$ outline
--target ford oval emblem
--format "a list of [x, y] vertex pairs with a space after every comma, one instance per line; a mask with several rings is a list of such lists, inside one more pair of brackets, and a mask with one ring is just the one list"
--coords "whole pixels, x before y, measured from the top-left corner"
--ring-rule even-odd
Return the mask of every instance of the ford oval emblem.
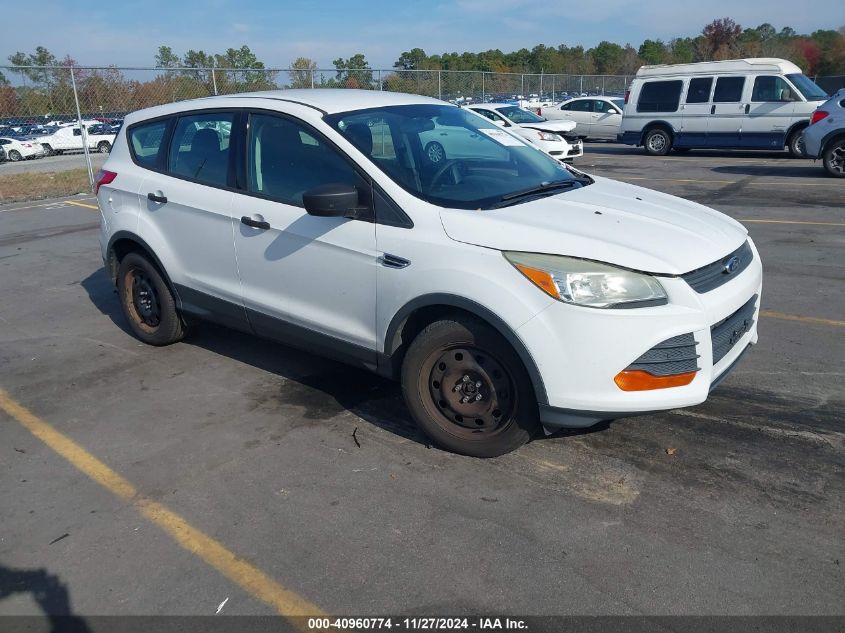
[[730, 274], [736, 271], [740, 264], [740, 260], [738, 256], [732, 256], [726, 261], [724, 265], [724, 269], [725, 273]]

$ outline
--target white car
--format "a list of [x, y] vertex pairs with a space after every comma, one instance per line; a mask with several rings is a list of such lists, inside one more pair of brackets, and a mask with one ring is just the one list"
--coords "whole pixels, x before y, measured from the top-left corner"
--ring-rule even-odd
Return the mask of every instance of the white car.
[[65, 126], [48, 135], [36, 137], [35, 141], [41, 144], [48, 155], [59, 154], [68, 151], [83, 151], [84, 147], [83, 137], [87, 139], [88, 150], [108, 153], [114, 143], [115, 134], [90, 134], [84, 129], [78, 126]]
[[602, 97], [596, 97], [580, 97], [571, 99], [550, 107], [542, 108], [542, 116], [555, 120], [564, 119], [576, 122], [575, 133], [582, 138], [608, 139], [616, 140], [621, 127], [624, 104], [624, 98]]
[[17, 161], [45, 156], [46, 152], [40, 143], [32, 139], [26, 138], [22, 138], [0, 137], [0, 145], [3, 145], [8, 161]]
[[[190, 322], [205, 319], [324, 354], [399, 380], [412, 418], [438, 445], [466, 455], [493, 456], [512, 451], [544, 428], [587, 427], [601, 420], [700, 404], [756, 340], [763, 268], [744, 226], [712, 209], [659, 192], [580, 173], [474, 113], [432, 98], [379, 91], [326, 89], [273, 91], [182, 101], [129, 114], [95, 185], [100, 210], [102, 258], [132, 333], [151, 346], [179, 342]], [[439, 128], [464, 128], [478, 150], [432, 165], [421, 138]], [[464, 138], [442, 137], [446, 153]]]
[[510, 104], [500, 104], [492, 103], [468, 106], [469, 109], [485, 117], [495, 124], [523, 137], [556, 159], [569, 162], [583, 155], [583, 143], [577, 136], [572, 133], [576, 125], [570, 121], [550, 121], [534, 113]]

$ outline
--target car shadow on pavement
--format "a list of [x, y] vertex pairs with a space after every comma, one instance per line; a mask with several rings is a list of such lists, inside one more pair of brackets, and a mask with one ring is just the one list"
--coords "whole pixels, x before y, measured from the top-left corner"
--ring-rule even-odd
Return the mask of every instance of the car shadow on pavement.
[[[399, 383], [379, 376], [369, 371], [340, 363], [279, 343], [209, 323], [201, 323], [192, 327], [182, 344], [199, 347], [221, 356], [252, 366], [284, 380], [273, 380], [253, 393], [245, 394], [254, 408], [299, 407], [304, 420], [324, 421], [347, 411], [376, 426], [408, 440], [427, 446], [432, 444], [412, 420], [403, 400]], [[81, 282], [95, 307], [129, 336], [133, 336], [121, 311], [114, 287], [104, 269], [100, 268]], [[589, 428], [560, 430], [546, 437], [557, 438], [591, 434], [609, 429], [609, 422], [603, 422]]]
[[819, 164], [814, 164], [811, 162], [796, 159], [796, 165], [770, 165], [766, 166], [748, 165], [735, 165], [714, 167], [710, 170], [717, 173], [748, 176], [767, 177], [773, 177], [814, 178], [827, 176]]
[[[28, 594], [43, 612], [50, 625], [50, 631], [54, 633], [90, 633], [91, 630], [84, 619], [72, 613], [70, 595], [67, 587], [57, 576], [50, 573], [45, 569], [15, 569], [0, 565], [0, 601], [18, 594]], [[29, 622], [21, 628], [29, 629], [28, 624], [34, 624]], [[34, 630], [42, 630], [39, 626], [34, 626]]]

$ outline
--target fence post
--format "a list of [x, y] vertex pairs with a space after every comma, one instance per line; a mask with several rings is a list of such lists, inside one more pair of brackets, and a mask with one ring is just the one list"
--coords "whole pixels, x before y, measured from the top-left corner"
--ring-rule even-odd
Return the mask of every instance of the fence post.
[[218, 94], [215, 71], [214, 61], [212, 58], [212, 63], [211, 72], [213, 84], [214, 95], [217, 96]]
[[602, 95], [605, 95], [605, 84], [606, 78], [603, 74], [602, 79]]
[[70, 66], [69, 68], [77, 114], [77, 123], [80, 128], [80, 133], [83, 143], [83, 149], [86, 160], [89, 182], [92, 192], [94, 187], [94, 182], [92, 165], [89, 150], [87, 129], [82, 123], [81, 110], [76, 86], [73, 66]]
[[485, 73], [483, 70], [481, 73], [481, 78], [482, 98], [482, 102], [485, 102], [485, 95], [486, 97], [485, 88]]
[[579, 97], [583, 92], [583, 81], [584, 77], [582, 74], [579, 79], [579, 87], [580, 85], [579, 92]]
[[383, 89], [382, 76], [382, 72], [380, 68], [378, 71], [379, 90], [382, 91]]
[[442, 100], [442, 90], [441, 77], [442, 73], [439, 69], [437, 74], [438, 80], [438, 99]]
[[525, 99], [525, 77], [524, 72], [521, 76], [521, 94], [523, 99]]
[[555, 91], [556, 83], [556, 75], [552, 75], [552, 102], [554, 103], [556, 100], [556, 89]]

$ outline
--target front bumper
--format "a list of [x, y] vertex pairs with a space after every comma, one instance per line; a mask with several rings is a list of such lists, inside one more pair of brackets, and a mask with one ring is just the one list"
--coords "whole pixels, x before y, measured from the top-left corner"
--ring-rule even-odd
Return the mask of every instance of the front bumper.
[[[518, 335], [532, 355], [544, 383], [547, 401], [540, 404], [541, 420], [546, 427], [587, 427], [601, 420], [695, 405], [704, 401], [713, 387], [724, 378], [747, 348], [756, 342], [762, 280], [762, 269], [758, 253], [754, 248], [754, 260], [742, 273], [724, 285], [705, 293], [696, 293], [681, 277], [659, 278], [669, 297], [668, 305], [628, 310], [601, 310], [574, 306], [556, 302], [518, 329]], [[641, 391], [622, 391], [614, 381], [614, 377], [646, 352], [663, 341], [691, 332], [696, 342], [698, 370], [689, 385]], [[739, 311], [756, 294], [757, 299], [753, 309], [753, 321], [734, 337], [728, 350], [721, 349], [716, 353], [725, 354], [714, 362], [711, 328]]]

